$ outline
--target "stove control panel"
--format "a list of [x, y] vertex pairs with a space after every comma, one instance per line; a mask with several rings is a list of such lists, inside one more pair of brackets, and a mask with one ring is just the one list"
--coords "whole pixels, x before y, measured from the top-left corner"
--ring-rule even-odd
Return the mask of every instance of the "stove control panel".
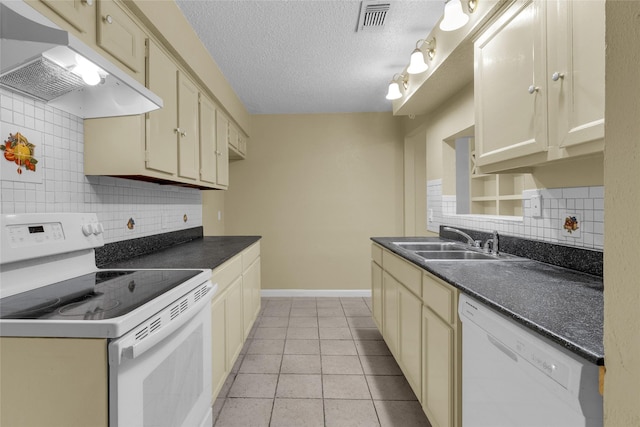
[[51, 214], [24, 214], [4, 215], [0, 216], [2, 230], [0, 238], [2, 253], [1, 263], [4, 264], [36, 258], [104, 246], [104, 227], [98, 220], [96, 214], [86, 213], [53, 213]]

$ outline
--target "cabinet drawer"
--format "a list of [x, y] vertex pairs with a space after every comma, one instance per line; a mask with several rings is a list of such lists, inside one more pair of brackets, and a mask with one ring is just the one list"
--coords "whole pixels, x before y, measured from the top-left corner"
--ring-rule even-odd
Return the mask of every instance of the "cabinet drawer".
[[374, 244], [372, 246], [371, 252], [371, 256], [374, 262], [375, 261], [378, 265], [382, 266], [382, 257], [383, 249], [378, 246]]
[[226, 289], [235, 279], [241, 276], [242, 272], [242, 258], [240, 254], [213, 270], [211, 282], [218, 285], [218, 293], [220, 293]]
[[443, 319], [449, 323], [453, 324], [455, 320], [455, 310], [454, 306], [456, 290], [434, 278], [430, 275], [425, 274], [423, 282], [423, 301], [428, 306]]
[[387, 251], [383, 251], [383, 268], [393, 276], [408, 289], [416, 295], [420, 297], [422, 294], [421, 284], [422, 278], [422, 274], [421, 270], [399, 257]]
[[249, 266], [260, 256], [260, 242], [258, 242], [253, 245], [242, 252], [242, 259], [243, 271], [246, 271]]

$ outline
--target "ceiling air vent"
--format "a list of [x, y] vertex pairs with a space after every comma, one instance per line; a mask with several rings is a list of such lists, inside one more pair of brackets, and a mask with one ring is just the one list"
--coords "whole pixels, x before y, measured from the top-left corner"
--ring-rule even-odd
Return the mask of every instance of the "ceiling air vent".
[[365, 31], [380, 30], [384, 28], [385, 22], [389, 12], [391, 4], [390, 2], [372, 1], [363, 1], [361, 4], [360, 17], [358, 25], [358, 31]]

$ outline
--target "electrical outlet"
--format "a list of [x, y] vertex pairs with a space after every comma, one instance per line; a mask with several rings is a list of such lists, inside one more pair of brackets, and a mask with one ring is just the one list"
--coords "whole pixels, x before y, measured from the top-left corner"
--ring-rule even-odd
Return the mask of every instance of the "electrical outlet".
[[533, 217], [539, 218], [542, 217], [542, 200], [540, 195], [535, 195], [530, 198], [530, 206], [532, 218]]

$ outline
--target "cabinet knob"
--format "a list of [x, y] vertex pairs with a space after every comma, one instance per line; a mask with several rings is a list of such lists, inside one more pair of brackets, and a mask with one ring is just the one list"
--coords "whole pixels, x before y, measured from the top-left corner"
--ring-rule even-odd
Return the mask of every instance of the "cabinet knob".
[[94, 0], [82, 0], [82, 4], [89, 6], [93, 6]]
[[174, 133], [181, 133], [181, 129], [179, 128], [174, 128]]
[[554, 72], [551, 77], [553, 81], [559, 81], [557, 80], [562, 79], [566, 76], [565, 75], [564, 73]]
[[532, 85], [530, 85], [528, 89], [529, 94], [533, 94], [539, 91], [540, 89], [539, 87]]
[[180, 131], [180, 136], [185, 137], [187, 135], [186, 131]]
[[113, 19], [111, 15], [106, 15], [103, 19], [107, 24], [111, 24], [113, 23]]

